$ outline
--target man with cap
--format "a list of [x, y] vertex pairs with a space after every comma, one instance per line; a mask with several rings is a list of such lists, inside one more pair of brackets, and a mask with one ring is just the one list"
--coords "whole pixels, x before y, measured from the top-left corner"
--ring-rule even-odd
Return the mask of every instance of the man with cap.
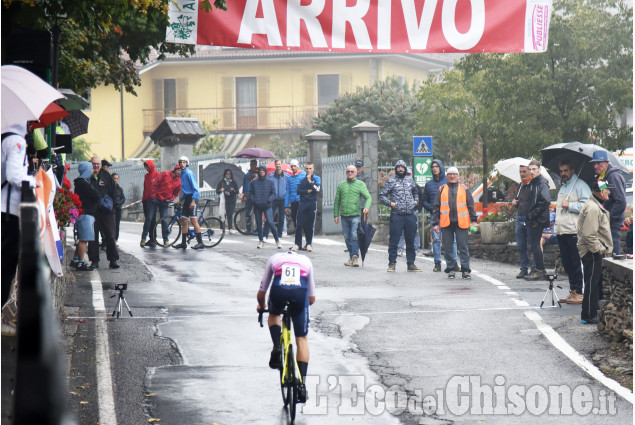
[[[342, 231], [348, 250], [350, 257], [344, 266], [359, 267], [358, 261], [359, 249], [357, 235], [357, 230], [361, 220], [360, 213], [367, 214], [372, 202], [370, 194], [365, 184], [360, 180], [356, 178], [356, 170], [355, 166], [351, 165], [346, 168], [346, 180], [340, 183], [337, 188], [334, 203], [334, 220], [336, 224], [339, 224], [341, 216], [342, 227]], [[359, 203], [362, 197], [364, 200], [364, 204]]]
[[602, 150], [598, 150], [593, 153], [591, 161], [596, 175], [596, 179], [603, 180], [611, 187], [610, 194], [607, 200], [603, 202], [603, 206], [610, 212], [610, 221], [611, 233], [613, 241], [613, 254], [619, 255], [621, 250], [620, 241], [620, 230], [624, 222], [626, 205], [626, 195], [625, 191], [626, 187], [625, 181], [619, 170], [611, 165], [608, 158], [608, 152]]
[[407, 168], [406, 163], [402, 160], [398, 160], [395, 166], [395, 175], [387, 181], [380, 194], [380, 203], [391, 208], [390, 223], [389, 250], [388, 248], [389, 262], [387, 272], [395, 272], [396, 266], [397, 250], [400, 237], [403, 231], [406, 245], [406, 250], [407, 270], [410, 272], [421, 272], [422, 270], [415, 265], [416, 255], [414, 244], [414, 240], [417, 228], [417, 219], [416, 210], [418, 202], [418, 189], [413, 179], [407, 176]]
[[112, 163], [111, 163], [105, 159], [104, 158], [101, 162], [102, 166], [102, 169], [106, 171], [106, 172], [110, 172], [109, 169], [112, 165]]
[[164, 245], [169, 245], [168, 234], [168, 225], [166, 217], [168, 213], [169, 205], [177, 196], [178, 198], [181, 188], [181, 175], [182, 169], [177, 163], [173, 169], [160, 172], [156, 182], [155, 198], [151, 200], [156, 206], [161, 220], [163, 241]]
[[[300, 169], [298, 161], [294, 159], [290, 161], [290, 166], [292, 170], [292, 175], [287, 177], [287, 187], [285, 199], [285, 213], [290, 213], [294, 227], [294, 231], [297, 230], [297, 214], [300, 200], [300, 196], [297, 191], [297, 188], [300, 183], [306, 176], [306, 172]], [[288, 232], [288, 236], [293, 233]]]
[[461, 270], [463, 279], [471, 279], [470, 259], [468, 243], [468, 234], [471, 223], [476, 223], [477, 217], [474, 207], [474, 203], [471, 193], [459, 181], [458, 169], [450, 166], [447, 170], [447, 183], [439, 188], [433, 207], [432, 222], [432, 229], [437, 232], [441, 231], [447, 272], [450, 279], [454, 279], [458, 267], [452, 251], [455, 238], [457, 247], [460, 254]]
[[357, 160], [356, 160], [354, 164], [356, 169], [356, 179], [361, 181], [365, 184], [368, 189], [369, 187], [370, 181], [370, 177], [365, 174], [364, 169], [364, 164], [363, 160], [359, 159]]
[[599, 320], [597, 315], [598, 307], [598, 301], [601, 295], [602, 258], [611, 254], [613, 250], [613, 242], [610, 225], [610, 212], [601, 205], [608, 201], [612, 190], [605, 180], [597, 180], [591, 187], [592, 195], [584, 205], [579, 215], [577, 230], [577, 247], [582, 260], [584, 275], [584, 294], [582, 303], [581, 322], [585, 324], [598, 324]]

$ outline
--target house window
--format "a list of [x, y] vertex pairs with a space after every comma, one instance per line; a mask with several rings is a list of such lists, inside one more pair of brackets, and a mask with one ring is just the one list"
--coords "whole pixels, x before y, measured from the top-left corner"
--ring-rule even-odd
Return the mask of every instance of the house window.
[[163, 79], [163, 105], [165, 116], [176, 113], [177, 105], [176, 83], [176, 79]]
[[317, 90], [318, 106], [325, 106], [332, 103], [339, 95], [339, 74], [329, 74], [325, 75], [317, 75]]
[[238, 129], [255, 129], [257, 124], [257, 77], [236, 77], [236, 120]]

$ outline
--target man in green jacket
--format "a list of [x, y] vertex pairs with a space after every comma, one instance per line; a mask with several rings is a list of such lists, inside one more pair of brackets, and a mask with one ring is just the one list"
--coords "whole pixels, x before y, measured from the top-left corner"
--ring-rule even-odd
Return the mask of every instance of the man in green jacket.
[[347, 179], [338, 185], [335, 197], [334, 210], [334, 219], [336, 224], [339, 224], [341, 218], [343, 235], [347, 246], [350, 257], [345, 266], [359, 267], [358, 260], [359, 248], [357, 236], [357, 231], [360, 221], [360, 196], [366, 200], [363, 209], [364, 216], [367, 214], [372, 202], [370, 193], [363, 181], [356, 179], [357, 171], [355, 165], [349, 165], [346, 170]]

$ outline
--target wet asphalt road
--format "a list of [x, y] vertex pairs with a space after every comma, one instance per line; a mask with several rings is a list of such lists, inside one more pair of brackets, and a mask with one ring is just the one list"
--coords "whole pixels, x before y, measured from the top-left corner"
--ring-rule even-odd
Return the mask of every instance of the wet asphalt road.
[[[299, 424], [371, 423], [376, 424], [599, 424], [633, 424], [632, 404], [606, 387], [560, 351], [539, 331], [536, 322], [551, 328], [587, 360], [596, 350], [608, 347], [595, 328], [579, 324], [579, 306], [565, 305], [561, 308], [538, 309], [547, 285], [515, 280], [516, 267], [474, 260], [472, 281], [448, 280], [444, 273], [433, 273], [430, 258], [416, 258], [424, 273], [406, 273], [405, 257], [398, 258], [397, 273], [386, 273], [387, 248], [375, 245], [362, 268], [343, 267], [347, 256], [341, 236], [315, 238], [314, 252], [306, 254], [314, 261], [318, 298], [311, 310], [309, 401], [295, 421]], [[70, 404], [83, 424], [142, 424], [152, 420], [160, 424], [288, 424], [281, 400], [276, 373], [267, 367], [271, 343], [268, 332], [257, 324], [255, 297], [266, 259], [277, 250], [272, 242], [256, 250], [257, 238], [228, 234], [218, 247], [201, 251], [139, 247], [140, 223], [123, 223], [120, 243], [122, 269], [80, 274], [70, 288], [65, 325], [69, 363]], [[99, 389], [100, 364], [96, 358], [96, 329], [108, 334], [111, 384], [115, 414], [104, 414], [104, 388]], [[109, 318], [117, 298], [111, 298], [113, 283], [129, 283], [125, 295], [135, 317]], [[107, 312], [94, 313], [91, 280], [101, 281]], [[563, 403], [556, 403], [551, 386], [564, 391]], [[292, 238], [282, 238], [285, 249], [293, 245]], [[561, 296], [566, 295], [568, 285], [562, 285]]]

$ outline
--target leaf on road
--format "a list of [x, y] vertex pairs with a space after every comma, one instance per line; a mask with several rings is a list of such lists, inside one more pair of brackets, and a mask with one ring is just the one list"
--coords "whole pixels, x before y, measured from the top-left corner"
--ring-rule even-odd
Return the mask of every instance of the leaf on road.
[[161, 420], [162, 419], [154, 418], [149, 418], [147, 422], [149, 423], [160, 422]]
[[89, 404], [89, 402], [87, 401], [80, 401], [80, 404], [87, 405], [85, 404]]
[[154, 397], [157, 395], [153, 393], [151, 394], [146, 394], [145, 397]]

